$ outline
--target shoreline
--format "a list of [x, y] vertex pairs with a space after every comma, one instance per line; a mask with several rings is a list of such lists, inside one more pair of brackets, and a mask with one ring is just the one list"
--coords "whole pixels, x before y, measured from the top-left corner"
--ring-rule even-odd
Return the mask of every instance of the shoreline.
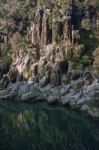
[[11, 101], [32, 103], [39, 102], [46, 102], [49, 104], [54, 105], [52, 104], [57, 104], [61, 106], [68, 106], [73, 109], [79, 111], [86, 113], [87, 115], [92, 117], [95, 118], [99, 118], [99, 106], [98, 108], [99, 100], [99, 96], [98, 98], [99, 90], [99, 83], [94, 83], [88, 86], [86, 90], [83, 87], [83, 90], [80, 89], [77, 93], [73, 88], [71, 88], [69, 84], [67, 85], [60, 86], [56, 87], [53, 87], [49, 84], [43, 88], [39, 87], [38, 84], [39, 83], [21, 82], [17, 82], [12, 84], [11, 85], [10, 83], [6, 89], [0, 90], [0, 101], [5, 101], [3, 100], [9, 101], [9, 100]]

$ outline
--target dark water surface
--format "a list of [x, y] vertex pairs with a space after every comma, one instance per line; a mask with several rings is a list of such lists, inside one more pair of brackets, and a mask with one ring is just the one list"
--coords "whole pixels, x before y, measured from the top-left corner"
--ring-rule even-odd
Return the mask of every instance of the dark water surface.
[[94, 119], [89, 119], [85, 117], [81, 114], [69, 109], [62, 107], [54, 106], [50, 106], [46, 104], [42, 103], [31, 104], [23, 103], [17, 103], [7, 102], [3, 101], [5, 102], [0, 102], [0, 150], [99, 150], [99, 120]]

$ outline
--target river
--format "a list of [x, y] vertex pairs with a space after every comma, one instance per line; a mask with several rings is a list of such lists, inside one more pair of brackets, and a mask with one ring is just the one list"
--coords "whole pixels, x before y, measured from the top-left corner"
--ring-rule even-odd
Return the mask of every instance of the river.
[[0, 101], [0, 150], [99, 150], [99, 120], [86, 117], [84, 114], [75, 111], [69, 108], [49, 105], [45, 103], [37, 103], [33, 104], [27, 103], [18, 103], [14, 102], [14, 103], [6, 101]]

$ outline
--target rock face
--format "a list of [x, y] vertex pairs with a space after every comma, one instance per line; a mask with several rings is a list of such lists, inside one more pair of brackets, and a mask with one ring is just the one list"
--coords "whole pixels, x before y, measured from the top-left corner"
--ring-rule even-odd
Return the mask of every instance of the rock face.
[[93, 66], [95, 71], [98, 72], [99, 72], [99, 46], [94, 52], [93, 54], [94, 58], [94, 62]]
[[[85, 85], [82, 85], [82, 90], [78, 91], [76, 89], [72, 88], [70, 84], [66, 85], [53, 87], [53, 86], [49, 84], [43, 87], [43, 88], [38, 84], [34, 82], [16, 82], [18, 83], [10, 84], [9, 85], [7, 88], [0, 91], [0, 100], [7, 100], [9, 99], [15, 101], [28, 101], [33, 102], [42, 101], [46, 101], [49, 103], [59, 103], [63, 105], [69, 105], [73, 108], [81, 111], [86, 113], [87, 114], [92, 116], [93, 117], [99, 117], [99, 83], [94, 83], [90, 85], [85, 88]], [[77, 83], [78, 85], [78, 80]]]
[[[13, 60], [11, 65], [6, 72], [0, 64], [0, 100], [9, 99], [24, 101], [30, 101], [45, 100], [51, 103], [56, 102], [60, 103], [64, 105], [69, 104], [71, 107], [79, 109], [86, 112], [92, 116], [99, 116], [99, 104], [98, 100], [99, 92], [99, 49], [97, 45], [99, 38], [97, 34], [98, 29], [98, 25], [96, 20], [98, 20], [98, 15], [94, 5], [90, 4], [86, 4], [85, 1], [73, 0], [66, 3], [62, 1], [53, 2], [49, 1], [44, 2], [43, 7], [41, 1], [37, 2], [33, 4], [32, 15], [31, 19], [29, 21], [29, 16], [22, 18], [22, 16], [10, 16], [12, 20], [12, 24], [7, 26], [9, 35], [9, 46], [13, 46], [12, 52]], [[0, 36], [0, 45], [1, 46], [3, 42]], [[94, 52], [92, 57], [92, 51], [96, 48]], [[2, 47], [0, 47], [1, 51]]]
[[32, 33], [31, 39], [31, 43], [35, 45], [38, 44], [39, 44], [41, 36], [41, 21], [42, 17], [41, 19], [42, 15], [42, 11], [38, 10], [35, 12], [33, 12], [33, 20], [31, 24], [31, 35]]
[[42, 20], [42, 28], [41, 41], [41, 49], [45, 49], [43, 48], [47, 45], [48, 39], [47, 38], [48, 32], [48, 28], [47, 24], [48, 18], [48, 13], [49, 13], [51, 12], [47, 12], [51, 10], [46, 10], [43, 15]]

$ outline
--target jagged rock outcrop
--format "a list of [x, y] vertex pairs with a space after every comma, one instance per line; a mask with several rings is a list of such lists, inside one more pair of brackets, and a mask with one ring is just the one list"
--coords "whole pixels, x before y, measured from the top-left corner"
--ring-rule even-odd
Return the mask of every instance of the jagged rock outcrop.
[[48, 26], [47, 22], [48, 24], [48, 15], [50, 12], [49, 8], [48, 10], [45, 10], [42, 18], [42, 27], [41, 40], [41, 49], [45, 49], [44, 48], [48, 43], [47, 44], [48, 40], [48, 36], [47, 38], [48, 34], [48, 29], [47, 24]]
[[[2, 89], [0, 92], [0, 100], [9, 99], [25, 101], [35, 101], [44, 99], [51, 103], [56, 102], [60, 103], [64, 105], [68, 104], [72, 107], [85, 111], [92, 116], [99, 117], [99, 104], [98, 100], [99, 92], [99, 59], [98, 55], [99, 51], [97, 47], [99, 38], [98, 34], [97, 34], [99, 30], [98, 25], [98, 15], [96, 7], [92, 3], [88, 4], [83, 1], [75, 0], [67, 1], [67, 3], [63, 3], [63, 1], [55, 1], [54, 2], [48, 1], [44, 2], [44, 6], [41, 5], [40, 1], [36, 2], [32, 6], [33, 8], [31, 12], [25, 10], [25, 14], [27, 12], [33, 16], [29, 19], [30, 16], [24, 16], [20, 15], [18, 16], [12, 13], [8, 18], [12, 17], [9, 23], [5, 26], [8, 31], [9, 38], [5, 39], [0, 38], [0, 45], [8, 39], [6, 42], [6, 47], [10, 48], [10, 57], [12, 57], [12, 64], [10, 61], [10, 68], [6, 71], [0, 64], [0, 88]], [[9, 51], [5, 55], [9, 56]], [[28, 4], [30, 9], [32, 7]], [[93, 51], [94, 49], [97, 49], [93, 52]]]
[[[37, 82], [32, 82], [28, 81], [30, 82], [18, 82], [13, 84], [9, 84], [9, 86], [5, 89], [0, 91], [0, 100], [7, 100], [9, 99], [15, 101], [29, 101], [33, 102], [40, 101], [46, 101], [49, 103], [59, 103], [63, 105], [69, 105], [73, 108], [87, 113], [89, 115], [93, 117], [99, 117], [99, 98], [98, 100], [99, 92], [99, 83], [94, 83], [94, 82], [90, 85], [88, 86], [87, 87], [85, 83], [81, 84], [81, 81], [75, 81], [75, 85], [71, 86], [72, 83], [70, 84], [59, 86], [54, 87], [50, 84], [45, 85], [44, 87], [40, 86]], [[78, 86], [81, 85], [81, 90], [78, 91]]]
[[94, 61], [93, 66], [96, 72], [99, 72], [99, 47], [94, 51], [93, 55], [94, 57]]
[[31, 33], [32, 31], [31, 35], [32, 33], [31, 42], [32, 44], [37, 45], [40, 43], [41, 35], [41, 27], [42, 15], [42, 11], [40, 10], [35, 11], [37, 12], [33, 12], [33, 20], [31, 26]]

